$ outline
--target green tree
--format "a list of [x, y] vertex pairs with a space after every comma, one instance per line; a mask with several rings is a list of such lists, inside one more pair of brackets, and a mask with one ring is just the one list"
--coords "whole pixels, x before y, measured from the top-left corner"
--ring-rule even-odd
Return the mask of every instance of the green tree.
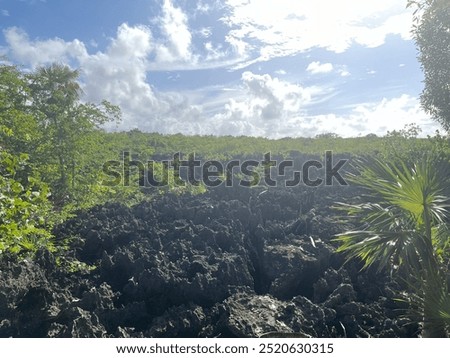
[[400, 269], [407, 272], [407, 279], [418, 300], [423, 321], [422, 333], [423, 337], [446, 337], [446, 326], [450, 312], [450, 301], [446, 279], [450, 255], [450, 233], [448, 229], [449, 214], [447, 210], [449, 199], [444, 194], [449, 185], [448, 174], [449, 166], [448, 157], [446, 161], [429, 158], [410, 167], [405, 164], [394, 166], [376, 159], [360, 161], [356, 167], [360, 174], [350, 177], [354, 183], [366, 189], [368, 193], [367, 202], [354, 205], [341, 204], [341, 208], [345, 210], [347, 218], [359, 224], [361, 228], [343, 233], [336, 238], [341, 245], [337, 251], [346, 253], [349, 259], [362, 259], [365, 268], [377, 264], [380, 270], [389, 266], [394, 269]]
[[96, 153], [102, 150], [96, 140], [100, 125], [108, 121], [120, 119], [120, 110], [104, 100], [101, 104], [85, 103], [81, 101], [81, 88], [78, 82], [79, 72], [63, 65], [55, 64], [48, 67], [43, 67], [28, 76], [32, 110], [38, 124], [38, 130], [43, 136], [35, 157], [38, 164], [42, 171], [44, 180], [51, 185], [53, 200], [59, 207], [75, 199], [83, 184], [91, 185], [98, 170], [91, 170], [101, 166], [95, 163]]
[[0, 146], [7, 148], [10, 153], [17, 154], [35, 151], [39, 138], [35, 118], [31, 115], [28, 103], [29, 97], [29, 88], [25, 76], [17, 67], [9, 65], [3, 64], [0, 67]]
[[415, 21], [413, 27], [413, 31], [419, 53], [419, 58], [425, 77], [424, 82], [425, 86], [421, 96], [421, 102], [424, 109], [448, 131], [450, 128], [450, 2], [447, 0], [408, 0], [408, 7], [415, 7]]

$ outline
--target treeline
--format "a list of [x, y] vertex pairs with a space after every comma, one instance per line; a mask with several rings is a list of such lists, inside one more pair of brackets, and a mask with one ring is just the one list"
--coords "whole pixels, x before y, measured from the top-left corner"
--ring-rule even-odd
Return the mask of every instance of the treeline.
[[[322, 155], [326, 151], [330, 150], [337, 154], [381, 156], [403, 156], [430, 150], [437, 145], [436, 141], [446, 139], [438, 132], [432, 137], [420, 138], [421, 129], [413, 123], [401, 130], [388, 132], [383, 136], [378, 136], [374, 134], [351, 138], [343, 138], [334, 133], [320, 134], [313, 138], [306, 137], [294, 138], [288, 137], [280, 139], [269, 139], [260, 137], [232, 136], [202, 136], [198, 135], [188, 136], [181, 134], [164, 135], [156, 133], [143, 133], [138, 130], [133, 130], [127, 133], [131, 137], [138, 137], [151, 148], [155, 156], [166, 158], [178, 152], [185, 154], [194, 153], [203, 159], [220, 159], [225, 160], [240, 157], [254, 157], [258, 158], [263, 154], [269, 152], [276, 156], [291, 158], [299, 153], [313, 155]], [[110, 140], [114, 140], [118, 133], [108, 133]]]

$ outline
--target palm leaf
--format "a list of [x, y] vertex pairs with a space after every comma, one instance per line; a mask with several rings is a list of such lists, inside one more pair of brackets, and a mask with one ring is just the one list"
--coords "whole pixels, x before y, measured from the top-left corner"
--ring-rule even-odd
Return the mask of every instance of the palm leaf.
[[359, 176], [353, 176], [349, 179], [356, 184], [364, 187], [371, 192], [371, 196], [382, 204], [395, 206], [414, 218], [419, 226], [423, 224], [425, 211], [429, 210], [431, 216], [439, 222], [443, 222], [448, 214], [447, 208], [449, 207], [448, 199], [443, 194], [445, 187], [444, 181], [448, 179], [448, 165], [442, 164], [437, 164], [435, 160], [423, 160], [410, 169], [403, 163], [396, 167], [392, 166], [377, 159], [362, 159], [356, 162], [356, 169], [361, 173]]
[[355, 165], [357, 174], [353, 174], [349, 180], [367, 190], [368, 202], [356, 205], [338, 204], [339, 208], [345, 212], [347, 221], [357, 222], [359, 228], [337, 235], [336, 240], [341, 244], [337, 251], [347, 254], [347, 260], [356, 259], [362, 260], [365, 268], [377, 264], [379, 270], [391, 265], [406, 266], [410, 274], [410, 280], [413, 293], [410, 305], [413, 311], [417, 308], [423, 318], [423, 334], [427, 336], [438, 336], [445, 335], [445, 330], [450, 318], [450, 302], [444, 265], [450, 256], [450, 231], [448, 226], [449, 216], [449, 199], [444, 195], [449, 186], [449, 170], [448, 159], [440, 161], [433, 157], [426, 158], [411, 166], [399, 162], [394, 166], [376, 159], [361, 159]]

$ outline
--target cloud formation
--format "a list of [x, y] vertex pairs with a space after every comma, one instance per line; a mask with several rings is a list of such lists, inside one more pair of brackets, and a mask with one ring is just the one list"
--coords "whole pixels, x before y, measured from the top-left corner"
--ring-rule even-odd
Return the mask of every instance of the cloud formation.
[[162, 8], [163, 16], [159, 18], [159, 25], [164, 36], [165, 41], [156, 45], [156, 58], [157, 62], [168, 62], [170, 63], [179, 61], [184, 62], [188, 62], [192, 61], [192, 51], [191, 53], [192, 36], [188, 26], [188, 19], [186, 14], [181, 9], [174, 6], [170, 0], [164, 0]]
[[24, 64], [30, 65], [34, 67], [55, 62], [69, 62], [74, 59], [79, 61], [84, 59], [87, 55], [86, 47], [82, 42], [76, 39], [68, 42], [58, 38], [52, 39], [31, 41], [27, 33], [16, 27], [12, 27], [4, 30], [5, 39], [9, 47], [9, 53], [18, 61]]
[[[404, 11], [403, 1], [381, 0], [368, 0], [364, 2], [321, 0], [312, 1], [279, 0], [276, 6], [268, 6], [265, 2], [252, 0], [227, 0], [220, 21], [227, 26], [220, 42], [212, 24], [193, 26], [192, 18], [200, 14], [211, 13], [218, 3], [198, 2], [193, 15], [170, 0], [163, 0], [161, 14], [145, 25], [121, 24], [106, 47], [90, 53], [85, 43], [76, 39], [68, 41], [59, 38], [33, 39], [17, 26], [3, 30], [9, 57], [32, 68], [57, 61], [81, 68], [83, 87], [87, 100], [96, 102], [106, 99], [122, 108], [124, 120], [117, 128], [112, 124], [107, 128], [125, 130], [133, 128], [164, 133], [249, 135], [276, 138], [291, 136], [314, 136], [321, 133], [333, 132], [343, 136], [353, 136], [371, 133], [382, 135], [388, 130], [401, 129], [406, 124], [414, 122], [423, 127], [425, 134], [431, 134], [437, 128], [421, 109], [417, 98], [402, 93], [392, 98], [381, 98], [376, 102], [347, 105], [347, 111], [332, 111], [327, 107], [317, 108], [335, 94], [329, 92], [334, 83], [313, 86], [292, 78], [293, 68], [266, 71], [246, 68], [252, 63], [293, 55], [316, 48], [321, 48], [341, 54], [355, 44], [368, 47], [382, 46], [389, 34], [395, 34], [404, 39], [409, 39], [410, 14]], [[235, 72], [237, 79], [228, 83], [223, 80], [214, 85], [214, 90], [195, 88], [188, 90], [159, 90], [153, 77], [156, 71], [186, 70], [215, 68], [224, 78]], [[331, 78], [343, 81], [351, 80], [350, 69], [345, 65], [310, 60], [301, 66], [303, 78], [323, 80]], [[235, 71], [224, 75], [230, 68]], [[309, 111], [314, 104], [316, 111]]]
[[225, 106], [225, 110], [215, 115], [212, 121], [220, 128], [220, 132], [226, 134], [235, 134], [242, 135], [245, 133], [251, 133], [252, 135], [269, 136], [277, 135], [279, 128], [283, 126], [288, 119], [301, 113], [302, 107], [311, 101], [312, 90], [301, 86], [274, 78], [267, 74], [260, 75], [247, 71], [242, 74], [241, 80], [242, 92], [241, 99], [230, 99]]

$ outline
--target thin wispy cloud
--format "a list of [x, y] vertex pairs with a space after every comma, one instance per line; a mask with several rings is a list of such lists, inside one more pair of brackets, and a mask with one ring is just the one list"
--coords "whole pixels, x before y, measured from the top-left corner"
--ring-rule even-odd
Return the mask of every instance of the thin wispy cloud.
[[370, 0], [364, 1], [344, 0], [340, 1], [326, 0], [307, 1], [303, 0], [278, 0], [276, 6], [271, 6], [266, 2], [254, 0], [228, 0], [229, 14], [223, 17], [223, 21], [230, 27], [229, 38], [235, 41], [247, 44], [248, 48], [252, 48], [253, 61], [267, 61], [273, 58], [292, 55], [316, 48], [321, 48], [338, 53], [346, 51], [354, 44], [370, 47], [382, 46], [388, 35], [399, 35], [405, 40], [410, 39], [411, 13], [405, 10], [405, 5], [402, 1], [380, 0]]

